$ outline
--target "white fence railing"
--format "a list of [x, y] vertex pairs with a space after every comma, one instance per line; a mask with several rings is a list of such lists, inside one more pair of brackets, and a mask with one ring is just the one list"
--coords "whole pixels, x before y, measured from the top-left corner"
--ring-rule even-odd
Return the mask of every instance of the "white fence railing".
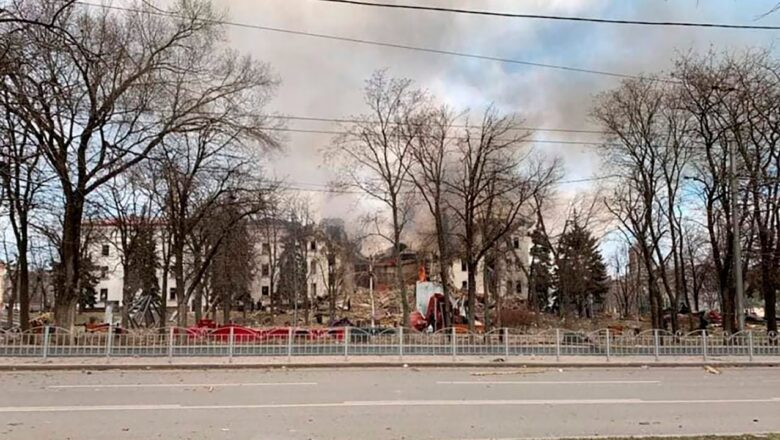
[[493, 356], [506, 358], [520, 356], [568, 357], [573, 356], [599, 356], [607, 359], [632, 356], [658, 359], [672, 357], [700, 357], [705, 360], [714, 357], [742, 357], [752, 359], [757, 356], [780, 356], [780, 336], [762, 331], [752, 330], [729, 335], [719, 332], [700, 331], [674, 334], [660, 330], [620, 333], [607, 329], [590, 332], [581, 332], [558, 329], [535, 333], [522, 332], [514, 329], [498, 329], [485, 333], [471, 333], [453, 328], [431, 333], [423, 333], [401, 328], [370, 329], [345, 327], [318, 329], [222, 327], [214, 330], [176, 328], [141, 330], [128, 332], [113, 328], [100, 332], [70, 332], [59, 327], [45, 326], [23, 332], [11, 331], [0, 332], [0, 357], [171, 357], [221, 356], [225, 357], [254, 356], [294, 357], [303, 356], [445, 356]]

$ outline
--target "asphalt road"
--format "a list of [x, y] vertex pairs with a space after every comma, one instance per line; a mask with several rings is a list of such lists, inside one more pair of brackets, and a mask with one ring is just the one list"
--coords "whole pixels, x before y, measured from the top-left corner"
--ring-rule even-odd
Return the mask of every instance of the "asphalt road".
[[66, 372], [1, 373], [0, 378], [0, 439], [90, 439], [113, 440], [136, 439], [435, 439], [499, 439], [553, 437], [654, 435], [780, 432], [780, 369], [724, 369], [718, 376], [700, 368], [547, 370], [406, 369], [265, 371], [251, 370], [222, 371]]

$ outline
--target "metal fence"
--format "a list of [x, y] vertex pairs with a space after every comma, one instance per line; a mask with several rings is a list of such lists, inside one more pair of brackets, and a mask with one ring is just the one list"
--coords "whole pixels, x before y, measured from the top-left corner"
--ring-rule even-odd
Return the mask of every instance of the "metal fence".
[[433, 333], [424, 333], [402, 328], [368, 329], [360, 328], [301, 329], [285, 328], [251, 329], [240, 327], [225, 327], [214, 330], [174, 328], [127, 332], [112, 328], [100, 333], [72, 332], [48, 325], [23, 332], [11, 331], [0, 332], [0, 357], [168, 357], [219, 356], [224, 357], [255, 356], [287, 357], [312, 356], [453, 356], [487, 356], [502, 357], [539, 356], [560, 358], [564, 356], [643, 357], [659, 359], [667, 357], [731, 357], [780, 356], [780, 336], [760, 331], [745, 331], [730, 335], [719, 332], [700, 331], [674, 334], [658, 330], [640, 332], [620, 333], [607, 329], [590, 332], [581, 332], [557, 329], [536, 333], [523, 332], [512, 329], [498, 329], [485, 333], [471, 333], [452, 328]]

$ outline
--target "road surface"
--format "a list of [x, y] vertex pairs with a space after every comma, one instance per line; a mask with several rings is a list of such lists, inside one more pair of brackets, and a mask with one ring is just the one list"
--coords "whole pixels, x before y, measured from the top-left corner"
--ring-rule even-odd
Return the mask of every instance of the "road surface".
[[140, 371], [3, 373], [0, 377], [0, 439], [111, 439], [373, 439], [500, 439], [552, 437], [751, 433], [780, 432], [780, 370], [768, 368], [726, 369], [715, 375], [701, 368], [545, 370], [423, 369], [399, 369], [266, 371], [262, 370], [206, 371]]

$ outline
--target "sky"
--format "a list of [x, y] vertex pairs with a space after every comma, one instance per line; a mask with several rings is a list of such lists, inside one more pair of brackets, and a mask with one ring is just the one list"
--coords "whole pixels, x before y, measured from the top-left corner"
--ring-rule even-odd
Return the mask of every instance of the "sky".
[[[376, 69], [387, 69], [392, 76], [409, 78], [444, 102], [460, 109], [471, 109], [475, 115], [491, 103], [503, 112], [520, 114], [529, 126], [544, 128], [597, 129], [588, 117], [596, 94], [619, 85], [619, 78], [352, 43], [231, 26], [227, 30], [227, 45], [268, 63], [281, 82], [267, 111], [277, 114], [308, 117], [345, 118], [365, 112], [362, 95], [364, 82]], [[240, 23], [361, 39], [630, 74], [667, 72], [677, 55], [691, 51], [732, 51], [752, 47], [773, 47], [780, 31], [735, 30], [633, 26], [474, 16], [436, 12], [397, 10], [328, 3], [312, 0], [213, 0], [215, 6], [224, 10], [229, 20]], [[517, 13], [569, 15], [619, 19], [687, 21], [780, 25], [780, 12], [761, 18], [778, 0], [477, 0], [382, 0], [389, 3], [443, 6]], [[349, 221], [370, 207], [365, 200], [353, 195], [333, 195], [321, 191], [334, 176], [333, 171], [323, 164], [323, 150], [332, 140], [331, 134], [285, 133], [283, 150], [268, 157], [266, 169], [273, 177], [285, 179], [291, 186], [318, 189], [307, 193], [320, 217], [341, 216]], [[564, 158], [565, 181], [585, 179], [603, 175], [603, 168], [593, 146], [547, 143], [534, 145], [538, 151]], [[536, 132], [533, 138], [546, 141], [600, 142], [599, 134]], [[311, 130], [340, 130], [339, 124], [309, 121], [289, 121], [287, 128]], [[588, 181], [560, 185], [560, 200], [572, 199], [593, 186]], [[114, 0], [113, 4], [127, 4], [129, 0]]]

